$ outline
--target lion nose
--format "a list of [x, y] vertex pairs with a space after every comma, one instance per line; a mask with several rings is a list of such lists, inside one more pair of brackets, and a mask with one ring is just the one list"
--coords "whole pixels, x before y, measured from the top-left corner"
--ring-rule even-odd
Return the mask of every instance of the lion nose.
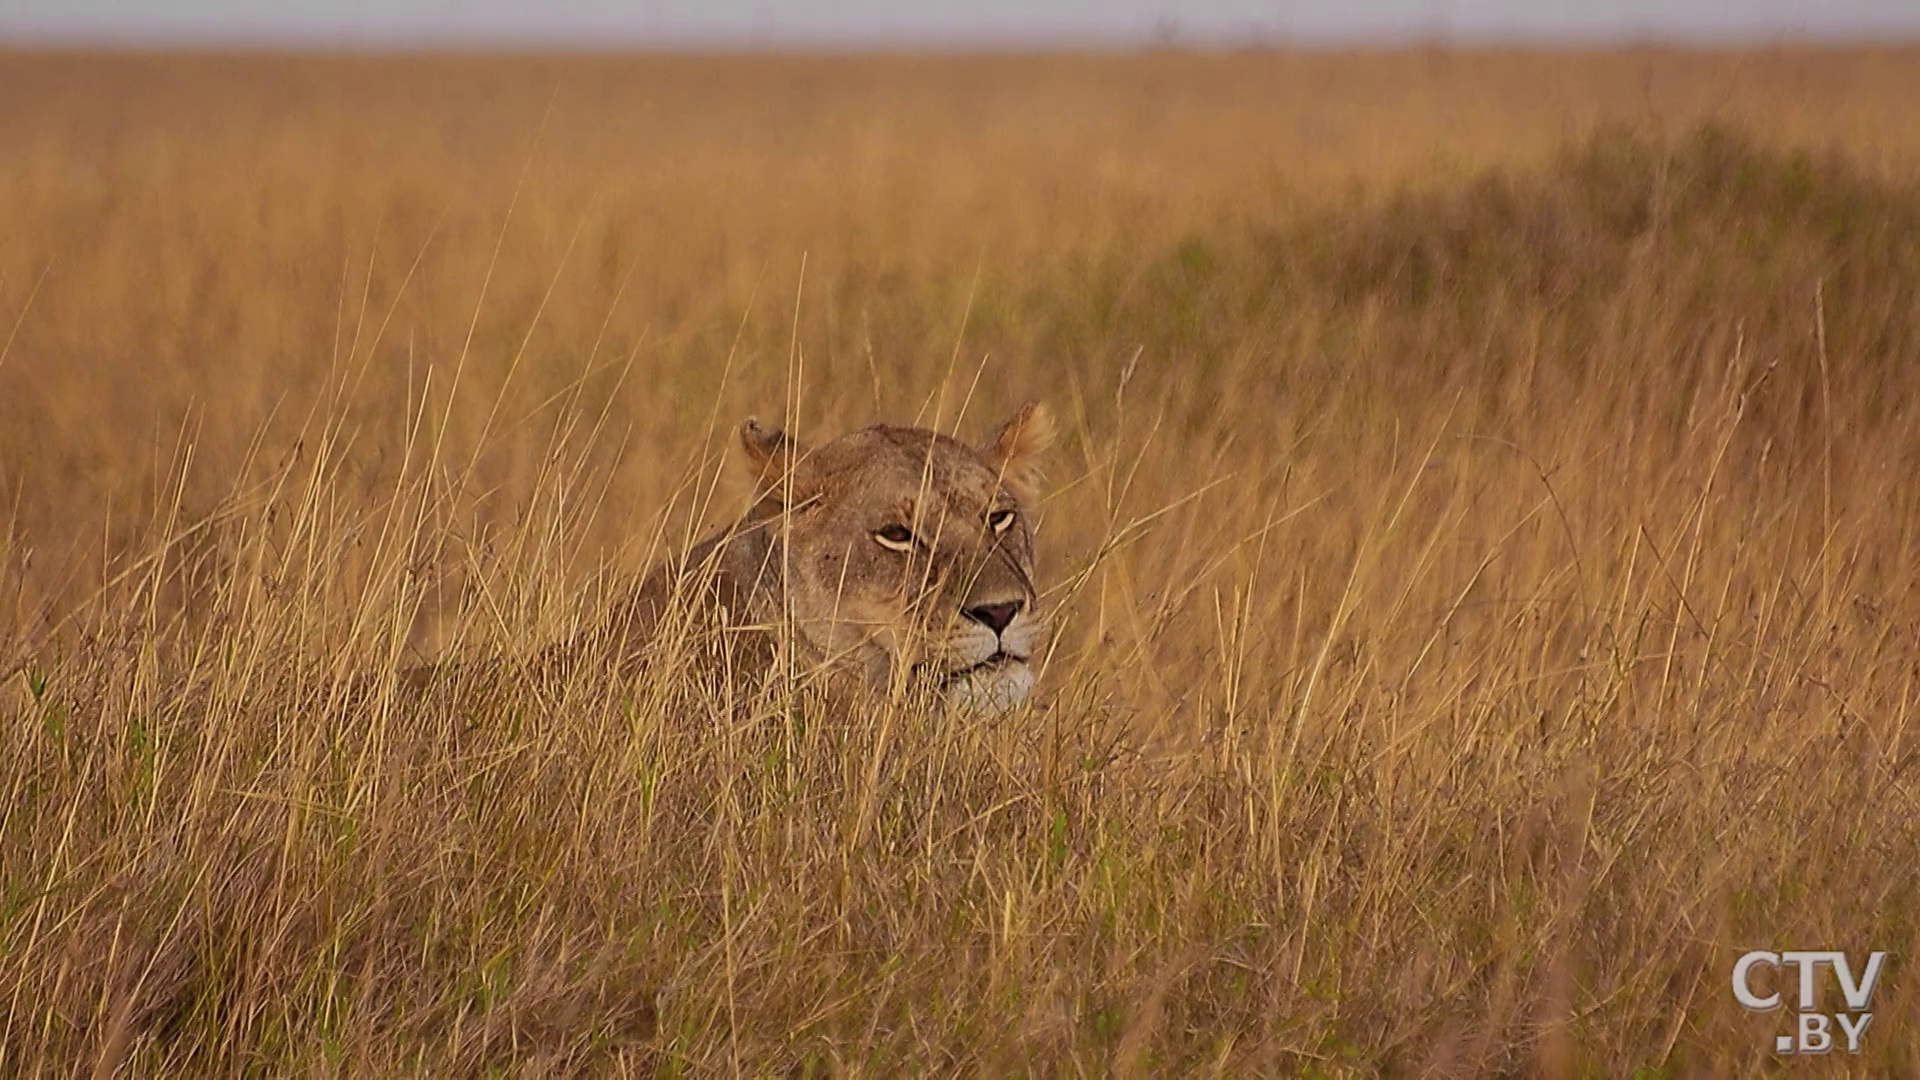
[[977, 606], [965, 609], [963, 613], [968, 619], [986, 626], [997, 634], [1003, 631], [1011, 623], [1023, 606], [1020, 601], [999, 603]]

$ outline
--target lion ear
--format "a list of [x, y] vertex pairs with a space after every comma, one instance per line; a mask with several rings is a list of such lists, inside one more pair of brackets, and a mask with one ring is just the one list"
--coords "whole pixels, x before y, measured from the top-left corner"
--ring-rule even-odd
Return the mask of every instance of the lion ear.
[[1035, 496], [1041, 481], [1045, 455], [1055, 439], [1055, 427], [1050, 412], [1041, 402], [1029, 402], [1005, 423], [982, 451], [989, 463], [1021, 498], [1030, 499]]
[[749, 417], [740, 428], [740, 441], [755, 480], [754, 493], [756, 500], [769, 496], [784, 500], [792, 471], [805, 452], [803, 447], [781, 429], [765, 427], [754, 417]]

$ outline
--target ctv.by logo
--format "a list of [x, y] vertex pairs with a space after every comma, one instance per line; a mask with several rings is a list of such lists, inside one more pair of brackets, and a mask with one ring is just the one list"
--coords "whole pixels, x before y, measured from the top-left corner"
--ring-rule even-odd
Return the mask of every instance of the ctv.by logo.
[[[1755, 966], [1795, 965], [1798, 969], [1798, 1034], [1779, 1035], [1775, 1041], [1776, 1053], [1824, 1054], [1834, 1048], [1833, 1022], [1837, 1021], [1849, 1053], [1859, 1053], [1861, 1039], [1874, 1017], [1868, 1010], [1887, 955], [1883, 952], [1871, 952], [1862, 978], [1857, 982], [1845, 953], [1834, 951], [1791, 951], [1780, 953], [1752, 950], [1741, 957], [1732, 971], [1732, 988], [1739, 1003], [1750, 1011], [1770, 1011], [1780, 1008], [1782, 1001], [1778, 988], [1764, 998], [1755, 993], [1750, 981]], [[1821, 965], [1832, 966], [1849, 1012], [1827, 1015], [1816, 1011], [1815, 979]]]

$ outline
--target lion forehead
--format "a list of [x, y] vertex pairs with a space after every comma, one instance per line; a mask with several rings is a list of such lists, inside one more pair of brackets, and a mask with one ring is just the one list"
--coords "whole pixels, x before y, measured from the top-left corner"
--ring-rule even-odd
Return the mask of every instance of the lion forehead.
[[882, 511], [901, 511], [910, 506], [937, 506], [949, 512], [984, 512], [999, 492], [999, 477], [977, 450], [951, 437], [918, 429], [879, 426], [853, 433], [816, 449], [803, 466], [820, 501], [832, 507]]

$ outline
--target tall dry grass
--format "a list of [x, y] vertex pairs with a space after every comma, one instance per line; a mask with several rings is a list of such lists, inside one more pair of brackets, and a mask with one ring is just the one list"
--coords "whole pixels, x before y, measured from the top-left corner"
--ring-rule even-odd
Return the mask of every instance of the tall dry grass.
[[[1884, 1075], [1914, 1071], [1915, 703], [1916, 346], [1920, 344], [1920, 69], [1910, 50], [1837, 52], [574, 60], [7, 57], [0, 61], [1, 492], [7, 501], [0, 635], [0, 1070], [12, 1073], [1196, 1072], [1671, 1075], [1768, 1071], [1780, 1020], [1739, 1010], [1726, 975], [1749, 947], [1895, 951], [1861, 1057], [1826, 1064]], [[673, 680], [523, 679], [517, 660], [594, 619], [652, 555], [737, 510], [723, 431], [747, 412], [797, 415], [804, 434], [909, 418], [973, 434], [1026, 397], [1048, 398], [1066, 422], [1040, 536], [1059, 632], [1036, 708], [1008, 721], [940, 720], [893, 701], [851, 712], [803, 695], [718, 703]], [[444, 650], [495, 658], [491, 693], [421, 706], [393, 692], [397, 666]]]

